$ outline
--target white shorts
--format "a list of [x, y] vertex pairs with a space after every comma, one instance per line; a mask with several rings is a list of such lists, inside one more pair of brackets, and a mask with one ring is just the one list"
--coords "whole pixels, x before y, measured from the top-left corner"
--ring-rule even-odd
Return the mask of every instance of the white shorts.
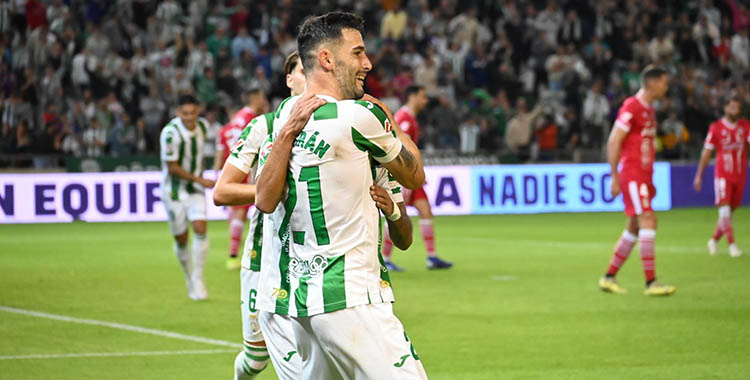
[[251, 343], [264, 341], [264, 337], [258, 319], [258, 311], [256, 308], [256, 301], [258, 285], [258, 281], [260, 277], [260, 272], [249, 270], [243, 267], [240, 271], [241, 283], [241, 306], [242, 326], [243, 338], [245, 342]]
[[283, 315], [260, 311], [259, 316], [260, 324], [266, 338], [266, 346], [277, 376], [281, 380], [294, 380], [307, 379], [302, 374], [302, 363], [294, 333], [290, 317]]
[[180, 235], [186, 231], [188, 227], [188, 223], [195, 221], [206, 220], [206, 201], [204, 192], [190, 194], [186, 199], [178, 200], [172, 200], [167, 197], [163, 197], [164, 204], [168, 217], [168, 221], [169, 227], [173, 235]]
[[302, 379], [343, 379], [366, 380], [397, 379], [402, 380], [427, 379], [426, 372], [412, 343], [406, 334], [401, 323], [394, 314], [391, 302], [356, 306], [342, 310], [301, 318], [292, 318], [294, 331], [298, 344], [298, 349], [303, 365]]

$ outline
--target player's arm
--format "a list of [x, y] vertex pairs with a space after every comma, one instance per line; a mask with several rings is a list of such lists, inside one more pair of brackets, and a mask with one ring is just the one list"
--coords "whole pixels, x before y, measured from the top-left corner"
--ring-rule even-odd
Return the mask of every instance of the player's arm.
[[261, 212], [270, 213], [275, 210], [283, 194], [290, 156], [293, 143], [297, 136], [304, 128], [309, 118], [317, 108], [326, 103], [323, 99], [317, 97], [313, 94], [307, 93], [300, 98], [294, 105], [288, 120], [280, 130], [267, 161], [257, 180], [256, 189], [256, 206]]
[[617, 168], [620, 160], [623, 142], [628, 132], [616, 123], [611, 132], [607, 144], [607, 154], [608, 162], [611, 168], [611, 192], [612, 196], [616, 196], [620, 194], [621, 190], [619, 175]]
[[256, 185], [243, 183], [248, 174], [227, 161], [222, 169], [221, 174], [217, 182], [213, 195], [214, 204], [218, 206], [237, 206], [250, 204], [254, 203], [256, 194]]
[[213, 188], [215, 184], [215, 181], [194, 175], [186, 170], [176, 161], [166, 161], [169, 175], [174, 176], [186, 180], [198, 183], [207, 188]]
[[400, 184], [409, 189], [417, 189], [424, 185], [425, 179], [424, 169], [421, 163], [417, 158], [387, 127], [390, 123], [384, 111], [369, 101], [356, 101], [358, 107], [354, 109], [351, 132], [354, 144], [360, 149], [367, 152], [393, 175]]
[[413, 239], [413, 228], [411, 220], [407, 215], [404, 202], [394, 202], [390, 195], [388, 190], [378, 185], [371, 185], [370, 190], [371, 198], [375, 201], [376, 205], [383, 213], [386, 217], [388, 227], [389, 235], [395, 246], [402, 250], [408, 249], [412, 243]]
[[361, 100], [370, 101], [382, 109], [386, 115], [394, 130], [398, 138], [402, 143], [417, 159], [420, 165], [422, 165], [422, 159], [421, 154], [417, 146], [408, 134], [404, 133], [400, 126], [396, 121], [390, 109], [378, 99], [366, 93]]
[[702, 187], [702, 179], [704, 170], [708, 163], [711, 158], [713, 151], [717, 142], [715, 136], [716, 136], [713, 123], [709, 128], [707, 136], [704, 143], [704, 147], [702, 151], [701, 156], [698, 167], [693, 183], [694, 188], [696, 191], [700, 191]]
[[216, 173], [217, 172], [221, 169], [224, 163], [222, 162], [223, 160], [223, 145], [220, 149], [218, 145], [217, 147], [213, 162], [213, 169]]

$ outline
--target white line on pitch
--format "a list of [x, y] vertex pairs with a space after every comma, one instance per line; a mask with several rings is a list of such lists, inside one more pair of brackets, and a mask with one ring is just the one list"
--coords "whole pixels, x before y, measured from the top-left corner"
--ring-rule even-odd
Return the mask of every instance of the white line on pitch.
[[[464, 241], [486, 243], [495, 245], [499, 244], [512, 245], [514, 244], [558, 248], [576, 248], [596, 250], [610, 250], [614, 248], [616, 240], [612, 240], [612, 243], [598, 242], [583, 242], [561, 241], [539, 240], [516, 240], [497, 238], [475, 237], [469, 236], [453, 237], [452, 241]], [[659, 245], [657, 241], [656, 251], [662, 251], [682, 253], [705, 253], [706, 249], [701, 246], [687, 246]]]
[[192, 341], [211, 345], [237, 348], [241, 348], [240, 344], [214, 339], [188, 335], [161, 330], [146, 328], [137, 326], [111, 322], [88, 319], [77, 318], [22, 309], [0, 305], [0, 311], [60, 321], [81, 324], [107, 327], [122, 330], [159, 336], [188, 341]]
[[221, 349], [215, 349], [211, 350], [192, 350], [170, 351], [154, 351], [132, 352], [91, 353], [48, 354], [19, 355], [9, 356], [0, 356], [0, 360], [13, 360], [36, 359], [78, 358], [97, 357], [117, 357], [140, 356], [160, 356], [183, 355], [199, 355], [225, 353], [233, 353], [237, 350]]

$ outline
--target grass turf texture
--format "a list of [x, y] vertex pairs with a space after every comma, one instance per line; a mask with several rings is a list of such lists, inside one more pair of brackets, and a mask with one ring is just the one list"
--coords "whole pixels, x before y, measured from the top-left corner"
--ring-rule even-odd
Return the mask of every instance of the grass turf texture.
[[[624, 296], [605, 294], [597, 289], [597, 281], [607, 267], [613, 246], [625, 222], [619, 213], [439, 217], [435, 220], [437, 245], [441, 257], [456, 262], [453, 270], [432, 273], [425, 269], [423, 244], [418, 236], [409, 253], [394, 251], [394, 260], [408, 272], [392, 274], [397, 298], [395, 309], [413, 341], [431, 379], [741, 379], [750, 374], [750, 327], [749, 257], [729, 259], [725, 240], [720, 245], [720, 256], [709, 258], [704, 245], [713, 230], [716, 217], [715, 209], [690, 209], [659, 213], [660, 223], [656, 241], [656, 261], [658, 278], [679, 288], [674, 297], [656, 299], [642, 296], [643, 278], [637, 246], [618, 278], [631, 292]], [[173, 253], [166, 223], [73, 224], [57, 225], [5, 225], [0, 228], [0, 305], [68, 316], [129, 324], [239, 343], [241, 335], [239, 308], [239, 274], [223, 269], [228, 243], [226, 222], [211, 222], [208, 229], [212, 247], [205, 272], [211, 299], [205, 302], [191, 302], [185, 294], [183, 277]], [[42, 359], [0, 359], [0, 379], [231, 379], [234, 352], [210, 354]], [[228, 349], [211, 345], [101, 327], [62, 322], [0, 311], [0, 357], [18, 355]], [[750, 210], [740, 209], [735, 217], [735, 232], [740, 246], [750, 253]], [[276, 378], [269, 366], [259, 379]]]

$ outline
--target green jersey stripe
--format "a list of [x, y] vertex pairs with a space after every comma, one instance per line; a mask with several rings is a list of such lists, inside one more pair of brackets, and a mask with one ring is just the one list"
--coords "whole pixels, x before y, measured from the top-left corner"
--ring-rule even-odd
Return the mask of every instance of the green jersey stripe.
[[[197, 169], [197, 138], [193, 135], [190, 139], [190, 145], [191, 143], [190, 150], [191, 154], [190, 165], [190, 174], [197, 175], [196, 171]], [[187, 192], [191, 194], [195, 192], [194, 185], [193, 181], [188, 181], [186, 187]]]
[[288, 197], [284, 203], [285, 210], [285, 214], [278, 232], [281, 243], [281, 248], [279, 264], [280, 278], [280, 284], [277, 292], [276, 301], [276, 314], [287, 314], [289, 306], [289, 297], [290, 283], [288, 277], [289, 266], [290, 258], [289, 254], [291, 229], [290, 228], [290, 220], [297, 200], [296, 189], [296, 183], [290, 170], [287, 174]]
[[313, 114], [313, 119], [317, 121], [325, 120], [334, 119], [338, 118], [338, 108], [336, 103], [326, 103], [317, 109]]
[[284, 106], [292, 97], [290, 96], [282, 101], [277, 109], [276, 113], [275, 114], [275, 118], [279, 118], [282, 110]]
[[300, 279], [298, 286], [294, 293], [295, 297], [295, 304], [297, 311], [297, 317], [308, 317], [307, 295], [308, 297], [308, 282], [311, 278], [306, 276]]
[[323, 294], [324, 312], [328, 313], [346, 308], [345, 270], [346, 255], [328, 258], [328, 265], [324, 271], [323, 280]]
[[261, 265], [262, 242], [263, 220], [264, 213], [258, 212], [257, 219], [253, 233], [250, 270], [253, 271], [260, 271]]
[[320, 170], [319, 166], [306, 167], [301, 169], [299, 177], [300, 182], [307, 182], [309, 203], [310, 203], [310, 211], [312, 218], [316, 239], [318, 245], [326, 245], [330, 244], [330, 240], [326, 224], [323, 206], [323, 201], [321, 191], [320, 174]]
[[385, 128], [387, 116], [383, 110], [378, 106], [371, 102], [359, 100], [354, 102], [364, 107], [370, 111], [379, 121], [381, 125]]
[[[179, 190], [180, 180], [178, 176], [172, 175], [171, 178], [171, 200], [179, 200]], [[182, 165], [182, 162], [184, 158], [184, 154], [185, 148], [184, 143], [184, 139], [182, 135], [175, 126], [175, 130], [178, 135], [180, 135], [180, 144], [178, 150], [178, 162], [177, 160], [178, 165]]]
[[385, 157], [387, 153], [378, 146], [370, 141], [366, 138], [358, 131], [353, 127], [351, 129], [352, 138], [355, 145], [358, 149], [364, 152], [368, 152], [376, 157]]
[[264, 116], [266, 120], [267, 130], [267, 134], [271, 135], [273, 132], [273, 126], [274, 116], [273, 112], [270, 112], [263, 115]]

